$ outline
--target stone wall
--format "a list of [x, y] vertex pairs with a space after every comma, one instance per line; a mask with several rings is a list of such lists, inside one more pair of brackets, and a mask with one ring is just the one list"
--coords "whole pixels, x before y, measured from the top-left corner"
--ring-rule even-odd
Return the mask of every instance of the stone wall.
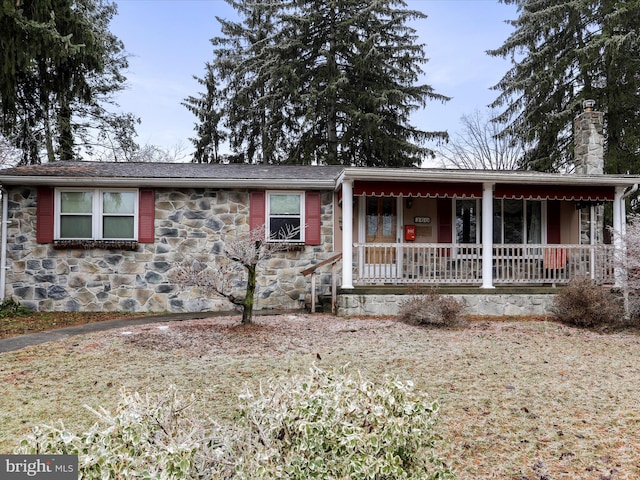
[[588, 108], [574, 119], [574, 152], [576, 169], [576, 173], [586, 175], [599, 175], [603, 174], [604, 168], [604, 154], [603, 113], [594, 111]]
[[[82, 249], [55, 249], [53, 244], [36, 244], [36, 189], [23, 187], [9, 190], [6, 297], [16, 297], [24, 306], [37, 311], [104, 311], [183, 312], [222, 310], [233, 308], [229, 302], [214, 295], [206, 295], [198, 288], [181, 288], [171, 276], [179, 263], [195, 254], [210, 261], [220, 261], [225, 242], [233, 239], [237, 232], [249, 232], [249, 193], [245, 190], [225, 190], [191, 189], [180, 190], [156, 189], [155, 244], [139, 244], [131, 251], [94, 248]], [[333, 215], [332, 192], [322, 192], [322, 245], [298, 247], [295, 251], [279, 252], [261, 267], [255, 309], [282, 309], [301, 308], [308, 300], [310, 278], [299, 275], [302, 270], [331, 256], [333, 249]], [[239, 294], [244, 292], [244, 276], [233, 279]], [[326, 289], [330, 278], [321, 278], [321, 286]]]
[[[480, 293], [474, 294], [446, 294], [465, 303], [465, 313], [476, 315], [516, 316], [521, 315], [544, 315], [549, 313], [555, 294], [484, 294]], [[343, 292], [337, 298], [337, 314], [343, 316], [374, 315], [398, 315], [400, 305], [408, 296], [400, 294], [386, 294], [382, 295], [370, 294], [347, 294]]]

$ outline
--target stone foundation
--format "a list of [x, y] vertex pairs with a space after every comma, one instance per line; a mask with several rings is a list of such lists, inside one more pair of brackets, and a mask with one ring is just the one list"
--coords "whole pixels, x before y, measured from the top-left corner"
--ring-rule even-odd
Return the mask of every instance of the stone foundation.
[[[183, 260], [196, 257], [212, 264], [224, 260], [222, 254], [225, 242], [232, 241], [237, 233], [249, 232], [249, 192], [245, 190], [186, 189], [182, 190], [156, 189], [155, 243], [131, 245], [128, 249], [88, 248], [72, 248], [36, 243], [36, 188], [12, 188], [9, 193], [7, 248], [7, 270], [5, 298], [15, 297], [23, 305], [35, 311], [125, 311], [148, 312], [188, 312], [227, 310], [233, 307], [225, 298], [204, 294], [199, 288], [182, 288], [171, 276]], [[332, 192], [323, 192], [321, 229], [323, 242], [321, 246], [301, 246], [292, 251], [280, 252], [260, 265], [255, 309], [298, 309], [303, 307], [308, 297], [310, 277], [303, 277], [299, 272], [333, 255], [333, 225]], [[246, 274], [232, 278], [235, 296], [244, 294]], [[322, 278], [321, 285], [328, 284], [329, 280]]]
[[[544, 315], [549, 313], [555, 294], [516, 294], [512, 293], [498, 294], [479, 294], [442, 294], [464, 302], [465, 306], [464, 314], [481, 315], [508, 316], [531, 315]], [[341, 293], [337, 299], [337, 312], [339, 316], [380, 315], [397, 315], [399, 311], [399, 306], [409, 295], [395, 294], [349, 294]]]

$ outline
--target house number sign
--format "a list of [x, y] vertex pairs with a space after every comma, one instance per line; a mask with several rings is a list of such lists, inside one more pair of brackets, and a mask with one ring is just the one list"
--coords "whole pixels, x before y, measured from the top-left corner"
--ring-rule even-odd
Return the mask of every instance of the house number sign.
[[418, 216], [414, 217], [414, 223], [417, 224], [430, 224], [431, 222], [431, 217], [427, 216]]

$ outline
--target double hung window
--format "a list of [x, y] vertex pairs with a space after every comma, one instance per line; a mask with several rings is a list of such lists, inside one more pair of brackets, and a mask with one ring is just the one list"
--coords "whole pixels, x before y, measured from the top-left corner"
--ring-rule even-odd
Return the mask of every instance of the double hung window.
[[57, 189], [55, 199], [55, 238], [61, 240], [137, 240], [137, 226], [138, 194], [137, 190], [113, 189]]
[[266, 226], [270, 242], [271, 241], [304, 242], [304, 228], [305, 223], [304, 214], [304, 210], [305, 201], [303, 192], [269, 192], [267, 195], [267, 224]]

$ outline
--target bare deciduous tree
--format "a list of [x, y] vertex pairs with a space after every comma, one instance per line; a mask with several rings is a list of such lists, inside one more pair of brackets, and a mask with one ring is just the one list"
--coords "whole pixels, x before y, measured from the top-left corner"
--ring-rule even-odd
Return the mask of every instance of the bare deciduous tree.
[[185, 146], [181, 141], [169, 147], [163, 147], [156, 145], [146, 144], [139, 148], [128, 160], [132, 162], [172, 163], [188, 161], [186, 160], [190, 156]]
[[127, 151], [117, 148], [114, 144], [112, 148], [94, 149], [91, 155], [91, 159], [95, 161], [108, 162], [137, 162], [160, 163], [173, 163], [184, 162], [191, 157], [185, 146], [181, 141], [171, 146], [166, 147], [150, 144], [146, 144]]
[[[240, 234], [232, 241], [226, 243], [222, 254], [213, 263], [203, 258], [198, 259], [192, 258], [175, 267], [171, 279], [183, 287], [198, 287], [208, 294], [214, 294], [224, 297], [232, 303], [242, 308], [242, 324], [248, 324], [253, 322], [253, 311], [259, 263], [268, 259], [275, 253], [286, 249], [288, 241], [297, 236], [299, 228], [285, 228], [277, 235], [266, 241], [265, 226], [263, 225], [245, 234]], [[246, 290], [243, 297], [237, 297], [233, 282], [242, 274], [244, 269], [247, 274]]]
[[14, 166], [18, 164], [21, 157], [21, 152], [5, 137], [0, 135], [0, 168], [4, 168]]
[[[640, 215], [632, 214], [627, 217], [627, 224], [624, 231], [621, 236], [622, 240], [615, 253], [616, 267], [616, 285], [621, 288], [624, 299], [625, 316], [629, 319], [636, 319], [640, 318]], [[620, 232], [613, 232], [614, 236]]]
[[449, 143], [437, 150], [437, 155], [441, 158], [443, 166], [464, 169], [502, 170], [514, 170], [518, 168], [523, 152], [519, 144], [509, 137], [503, 134], [500, 125], [492, 120], [495, 116], [490, 109], [484, 114], [476, 110], [473, 114], [461, 117], [462, 131], [451, 139]]

